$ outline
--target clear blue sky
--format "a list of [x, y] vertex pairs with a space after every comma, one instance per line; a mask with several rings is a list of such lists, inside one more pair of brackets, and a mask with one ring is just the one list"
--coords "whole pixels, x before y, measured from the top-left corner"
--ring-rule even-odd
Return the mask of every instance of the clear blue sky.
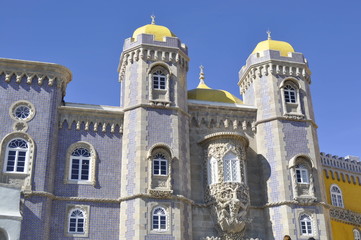
[[167, 26], [189, 47], [189, 55], [191, 59], [188, 77], [188, 89], [196, 88], [198, 82], [199, 64], [205, 65], [206, 83], [214, 89], [225, 89], [238, 96], [238, 72], [258, 42], [265, 40], [267, 28], [271, 30], [273, 39], [286, 41], [292, 44], [296, 51], [304, 53], [310, 64], [312, 75], [311, 87], [321, 151], [341, 156], [350, 155], [361, 155], [361, 110], [360, 105], [361, 73], [361, 1], [262, 1], [252, 0], [200, 1], [119, 1], [68, 0], [56, 1], [47, 0], [19, 1], [1, 1], [0, 28], [0, 57], [58, 63], [69, 68], [73, 74], [73, 80], [68, 86], [65, 101], [72, 102], [119, 106], [119, 84], [117, 80], [117, 67], [124, 39], [130, 37], [135, 29], [150, 22], [150, 14], [155, 13], [157, 24]]

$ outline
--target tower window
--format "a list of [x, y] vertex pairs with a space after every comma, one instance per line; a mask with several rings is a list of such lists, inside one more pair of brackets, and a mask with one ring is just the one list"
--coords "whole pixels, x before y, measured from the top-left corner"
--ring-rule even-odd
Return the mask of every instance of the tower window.
[[342, 193], [341, 189], [336, 185], [332, 185], [330, 190], [331, 196], [332, 205], [339, 207], [344, 207]]
[[167, 167], [168, 169], [168, 162], [166, 158], [163, 154], [159, 153], [158, 153], [154, 156], [153, 161], [153, 174], [156, 175], [160, 175], [164, 176], [168, 174]]
[[166, 231], [167, 227], [167, 215], [165, 209], [161, 207], [158, 207], [153, 210], [152, 219], [152, 230], [159, 231]]
[[26, 166], [27, 166], [28, 156], [28, 144], [25, 140], [21, 139], [15, 139], [11, 141], [10, 141], [7, 147], [5, 161], [5, 172], [24, 173], [28, 172], [27, 171]]
[[306, 214], [302, 214], [304, 215], [301, 215], [300, 220], [301, 234], [304, 235], [312, 235], [312, 221], [310, 216]]
[[284, 95], [286, 103], [296, 103], [296, 89], [290, 85], [286, 85], [284, 88]]
[[90, 165], [91, 157], [90, 153], [87, 149], [83, 148], [77, 148], [72, 152], [71, 157], [71, 166], [70, 179], [73, 180], [80, 180], [87, 181], [89, 180], [90, 172]]
[[235, 154], [231, 153], [228, 153], [224, 156], [223, 161], [223, 165], [224, 181], [227, 182], [239, 182], [241, 181], [240, 176], [240, 163], [238, 158]]
[[158, 89], [162, 90], [166, 89], [166, 75], [160, 70], [158, 70], [153, 73], [153, 87], [154, 89]]
[[296, 166], [296, 177], [297, 183], [306, 184], [310, 183], [309, 182], [309, 175], [308, 170], [305, 165], [301, 164]]

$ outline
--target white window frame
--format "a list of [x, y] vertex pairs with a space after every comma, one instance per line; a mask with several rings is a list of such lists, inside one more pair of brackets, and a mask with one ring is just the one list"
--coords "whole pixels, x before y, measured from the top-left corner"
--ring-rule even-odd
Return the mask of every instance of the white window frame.
[[307, 214], [301, 214], [299, 220], [300, 228], [300, 232], [302, 236], [312, 236], [313, 234], [313, 225], [311, 216]]
[[164, 232], [167, 231], [167, 224], [168, 226], [167, 220], [168, 222], [167, 211], [162, 207], [158, 206], [154, 208], [152, 212], [152, 220], [151, 218], [152, 231], [160, 232]]
[[[152, 73], [152, 83], [153, 89], [160, 90], [167, 90], [166, 81], [167, 83], [167, 74], [165, 74], [162, 70], [158, 69]], [[158, 79], [155, 79], [156, 78]]]
[[360, 231], [358, 229], [355, 229], [353, 230], [354, 240], [361, 240]]
[[[76, 205], [70, 204], [66, 206], [66, 219], [64, 229], [65, 236], [70, 237], [84, 237], [84, 238], [88, 237], [89, 233], [89, 224], [90, 210], [90, 206], [86, 205]], [[83, 231], [77, 231], [77, 229], [74, 231], [71, 231], [70, 227], [71, 225], [71, 219], [75, 219], [76, 220], [76, 228], [77, 228], [79, 224], [79, 220], [83, 220]], [[71, 215], [76, 211], [80, 211], [81, 212], [83, 216], [79, 217], [75, 216], [75, 218]]]
[[[86, 148], [81, 147], [79, 148], [74, 149], [70, 158], [69, 178], [70, 181], [84, 181], [86, 182], [90, 180], [92, 168], [91, 160], [92, 160], [90, 151]], [[79, 155], [81, 156], [73, 156], [74, 152], [79, 151], [84, 151], [84, 150], [88, 152], [89, 154], [89, 156]], [[73, 172], [75, 163], [73, 162], [78, 161], [79, 161], [78, 165], [77, 178], [73, 178]], [[88, 168], [87, 179], [82, 179], [84, 167], [86, 166], [86, 162], [88, 162]]]
[[[28, 173], [29, 155], [29, 142], [22, 138], [14, 138], [7, 142], [6, 149], [5, 159], [4, 164], [3, 171], [6, 173], [27, 174]], [[18, 147], [11, 147], [9, 146], [12, 142], [17, 140], [22, 141], [26, 143], [26, 148]], [[13, 170], [7, 170], [9, 162], [10, 152], [15, 152], [14, 159], [14, 163]], [[23, 171], [19, 171], [17, 170], [19, 162], [19, 157], [24, 157], [24, 162]], [[25, 155], [23, 156], [19, 156], [19, 153], [25, 153]]]
[[296, 182], [299, 184], [309, 184], [310, 182], [310, 178], [308, 169], [305, 165], [301, 164], [300, 164], [295, 167], [296, 174]]
[[297, 92], [295, 88], [295, 87], [290, 84], [286, 84], [288, 85], [285, 85], [283, 89], [284, 89], [284, 98], [286, 103], [297, 104]]
[[208, 184], [210, 185], [218, 183], [218, 162], [216, 158], [212, 157], [208, 160]]
[[[152, 170], [153, 175], [158, 176], [168, 176], [168, 161], [166, 156], [162, 153], [156, 153], [153, 158], [153, 172]], [[157, 163], [159, 167], [157, 170], [155, 167]]]
[[[225, 154], [223, 158], [223, 176], [224, 182], [241, 182], [240, 162], [239, 157], [238, 159], [237, 155], [232, 152], [229, 152]], [[229, 172], [229, 179], [227, 179], [227, 172]]]
[[344, 207], [342, 191], [341, 190], [336, 184], [332, 184], [330, 187], [330, 191], [331, 201], [332, 205], [343, 208]]

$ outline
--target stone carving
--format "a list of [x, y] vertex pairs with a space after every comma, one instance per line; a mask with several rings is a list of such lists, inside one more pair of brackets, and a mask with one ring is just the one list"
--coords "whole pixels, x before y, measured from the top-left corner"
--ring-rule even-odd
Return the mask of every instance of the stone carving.
[[361, 225], [361, 214], [357, 213], [344, 209], [336, 208], [332, 208], [334, 209], [330, 209], [330, 214], [331, 218], [334, 218], [340, 221], [341, 221], [353, 224], [354, 225]]
[[[205, 202], [211, 205], [211, 212], [215, 222], [219, 237], [209, 237], [210, 240], [216, 239], [229, 240], [242, 240], [244, 235], [246, 224], [250, 220], [246, 218], [249, 202], [249, 190], [245, 183], [245, 162], [245, 146], [234, 139], [217, 138], [209, 144], [206, 153], [206, 162], [211, 158], [217, 158], [218, 171], [217, 174], [218, 177], [216, 183], [206, 186]], [[239, 161], [240, 179], [236, 182], [224, 182], [223, 160], [224, 156], [230, 152], [236, 156]]]

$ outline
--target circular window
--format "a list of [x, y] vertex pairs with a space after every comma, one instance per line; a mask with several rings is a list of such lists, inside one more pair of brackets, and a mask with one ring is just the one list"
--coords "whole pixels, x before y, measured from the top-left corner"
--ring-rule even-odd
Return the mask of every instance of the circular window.
[[21, 121], [28, 121], [32, 119], [34, 117], [35, 113], [34, 107], [30, 102], [24, 101], [18, 101], [13, 104], [10, 109], [10, 115], [14, 120]]

